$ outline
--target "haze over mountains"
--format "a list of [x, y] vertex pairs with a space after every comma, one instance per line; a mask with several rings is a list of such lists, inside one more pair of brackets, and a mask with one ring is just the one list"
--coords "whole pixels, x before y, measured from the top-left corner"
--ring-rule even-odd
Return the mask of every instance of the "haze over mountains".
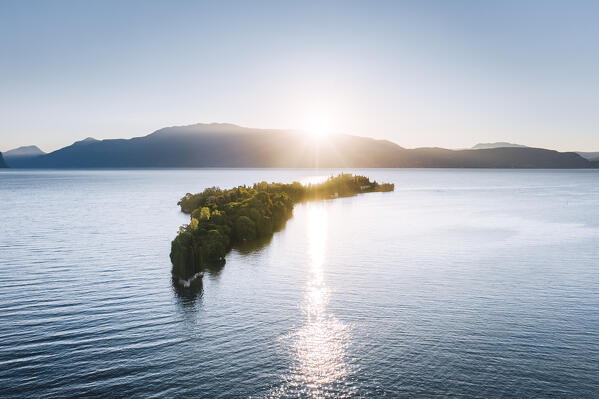
[[24, 146], [11, 150], [2, 153], [6, 163], [12, 167], [21, 167], [21, 165], [27, 165], [30, 158], [31, 158], [46, 154], [40, 149], [34, 145]]
[[599, 152], [578, 152], [576, 153], [587, 159], [592, 161], [599, 162]]
[[516, 144], [505, 142], [497, 142], [493, 143], [479, 143], [472, 147], [473, 150], [482, 149], [503, 148], [511, 148], [509, 147], [518, 148], [528, 148], [528, 147], [524, 145]]
[[505, 143], [479, 144], [476, 149], [454, 150], [439, 148], [426, 148], [406, 149], [389, 141], [341, 134], [315, 140], [298, 131], [247, 128], [234, 125], [213, 123], [163, 128], [147, 136], [128, 139], [99, 140], [88, 138], [47, 154], [35, 146], [23, 147], [5, 153], [7, 166], [18, 168], [72, 168], [213, 167], [351, 167], [356, 168], [383, 167], [462, 168], [590, 168], [597, 167], [597, 163], [592, 162], [573, 152], [560, 152]]
[[[524, 145], [505, 142], [496, 142], [494, 143], [479, 143], [472, 147], [472, 149], [482, 149], [503, 148], [532, 148]], [[586, 159], [593, 161], [599, 161], [599, 152], [586, 152], [576, 151], [576, 153]]]
[[32, 156], [42, 155], [46, 153], [33, 144], [29, 146], [25, 146], [19, 147], [15, 149], [7, 151], [3, 153], [4, 157], [9, 158], [13, 157]]

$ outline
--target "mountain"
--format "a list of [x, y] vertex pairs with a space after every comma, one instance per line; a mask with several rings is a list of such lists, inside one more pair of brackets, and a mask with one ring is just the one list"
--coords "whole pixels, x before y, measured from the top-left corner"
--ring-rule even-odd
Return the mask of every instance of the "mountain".
[[585, 158], [592, 161], [599, 161], [599, 152], [575, 152], [578, 154], [584, 158]]
[[72, 145], [85, 145], [95, 143], [101, 141], [92, 137], [88, 137], [84, 139], [76, 142]]
[[4, 158], [7, 164], [12, 167], [20, 167], [24, 165], [28, 164], [30, 158], [40, 156], [46, 154], [40, 149], [34, 145], [29, 146], [24, 146], [4, 152]]
[[90, 138], [80, 141], [51, 153], [29, 158], [19, 167], [52, 168], [126, 168], [149, 167], [339, 167], [376, 168], [380, 167], [469, 168], [589, 168], [595, 165], [575, 153], [562, 153], [550, 150], [524, 147], [507, 147], [473, 150], [451, 150], [439, 148], [427, 148], [407, 149], [389, 141], [348, 135], [333, 135], [319, 141], [314, 141], [297, 131], [247, 128], [229, 124], [197, 124], [164, 128], [146, 136], [127, 139], [98, 140]]
[[591, 168], [599, 166], [594, 164], [575, 153], [571, 152], [564, 153], [546, 149], [522, 147], [500, 147], [496, 148], [475, 150], [450, 150], [439, 148], [422, 148], [409, 150], [405, 152], [399, 167], [452, 168]]
[[6, 158], [24, 156], [34, 156], [46, 154], [38, 147], [34, 145], [29, 146], [24, 146], [4, 152], [3, 154]]
[[527, 146], [505, 142], [496, 142], [494, 143], [479, 143], [472, 147], [472, 149], [478, 150], [479, 149], [484, 149], [505, 148], [528, 148]]
[[0, 168], [6, 168], [8, 167], [5, 162], [3, 156], [1, 152], [0, 153]]
[[[530, 147], [518, 144], [515, 144], [507, 142], [497, 142], [495, 143], [479, 143], [472, 147], [472, 149], [482, 149], [503, 148], [530, 148]], [[599, 162], [599, 152], [588, 152], [576, 151], [577, 154], [586, 159], [595, 162]]]
[[294, 131], [245, 128], [229, 124], [197, 124], [188, 126], [172, 127], [161, 129], [147, 136], [128, 139], [93, 140], [87, 139], [40, 157], [32, 158], [24, 167], [54, 168], [139, 167], [287, 167], [342, 166], [383, 167], [392, 163], [401, 147], [388, 141], [344, 135], [337, 135], [318, 146], [304, 135]]

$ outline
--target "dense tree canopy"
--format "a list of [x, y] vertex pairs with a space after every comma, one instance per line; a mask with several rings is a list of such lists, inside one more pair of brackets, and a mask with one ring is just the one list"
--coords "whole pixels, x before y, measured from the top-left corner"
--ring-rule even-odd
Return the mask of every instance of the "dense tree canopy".
[[297, 182], [289, 184], [260, 182], [250, 187], [242, 186], [226, 190], [215, 187], [209, 188], [198, 194], [187, 193], [179, 202], [182, 211], [191, 215], [190, 223], [180, 227], [177, 237], [173, 240], [170, 255], [173, 266], [173, 273], [182, 278], [187, 279], [200, 271], [209, 264], [224, 263], [225, 255], [234, 245], [271, 236], [278, 229], [291, 217], [294, 205], [298, 202], [352, 196], [360, 193], [380, 191], [394, 191], [394, 184], [371, 182], [367, 177], [348, 174], [341, 174], [318, 184], [303, 185]]

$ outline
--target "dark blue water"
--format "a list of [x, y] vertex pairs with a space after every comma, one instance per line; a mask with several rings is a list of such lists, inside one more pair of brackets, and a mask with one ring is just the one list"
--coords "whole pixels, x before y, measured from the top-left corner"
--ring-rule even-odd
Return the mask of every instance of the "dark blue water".
[[182, 195], [215, 185], [226, 187], [258, 181], [305, 181], [330, 172], [309, 170], [150, 170], [142, 171], [5, 171], [0, 173], [0, 396], [48, 398], [81, 396], [141, 398], [162, 397], [481, 397], [598, 397], [599, 386], [599, 173], [590, 171], [363, 170], [363, 174], [397, 184], [395, 193], [377, 193], [297, 206], [286, 228], [261, 247], [231, 252], [223, 269], [210, 271], [199, 286], [184, 290], [172, 284], [168, 249], [179, 225], [188, 221], [175, 204]]

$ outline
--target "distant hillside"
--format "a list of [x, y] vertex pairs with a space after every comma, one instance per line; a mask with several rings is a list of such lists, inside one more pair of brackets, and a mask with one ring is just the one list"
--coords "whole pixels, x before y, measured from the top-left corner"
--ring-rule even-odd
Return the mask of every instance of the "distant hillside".
[[28, 164], [30, 158], [40, 156], [46, 154], [40, 149], [34, 145], [29, 146], [25, 146], [10, 150], [3, 153], [5, 161], [9, 166], [14, 167], [20, 167]]
[[505, 148], [528, 148], [527, 146], [505, 142], [496, 142], [494, 143], [479, 143], [472, 147], [472, 149], [478, 150], [479, 149], [484, 149]]
[[33, 156], [42, 155], [46, 153], [33, 144], [29, 146], [24, 146], [4, 152], [3, 154], [6, 158], [24, 156]]
[[594, 161], [599, 161], [599, 152], [575, 152], [584, 158]]
[[0, 151], [0, 168], [7, 168], [7, 166], [4, 160], [2, 153]]
[[[483, 149], [504, 148], [532, 148], [527, 146], [523, 145], [506, 142], [498, 142], [494, 143], [479, 143], [472, 147], [472, 149]], [[586, 159], [592, 161], [599, 161], [599, 152], [586, 152], [576, 151], [577, 154]]]
[[164, 128], [144, 137], [95, 141], [88, 139], [45, 155], [30, 159], [24, 167], [56, 168], [137, 167], [289, 167], [342, 166], [383, 167], [392, 163], [401, 147], [388, 141], [344, 135], [334, 136], [318, 147], [304, 135], [291, 131], [244, 128], [229, 124], [198, 124], [189, 126]]
[[592, 163], [573, 152], [563, 153], [551, 150], [525, 147], [502, 147], [498, 148], [474, 150], [450, 150], [439, 148], [423, 148], [405, 151], [399, 167], [466, 168], [588, 168], [595, 167]]
[[491, 168], [591, 168], [593, 164], [577, 154], [525, 147], [476, 150], [451, 150], [436, 148], [405, 149], [389, 141], [346, 135], [334, 135], [321, 142], [312, 141], [303, 134], [293, 131], [245, 128], [229, 124], [195, 124], [197, 125], [163, 128], [147, 136], [128, 139], [97, 140], [89, 138], [51, 153], [28, 158], [18, 167], [41, 168], [94, 168], [185, 167], [335, 167], [376, 168], [380, 167]]

